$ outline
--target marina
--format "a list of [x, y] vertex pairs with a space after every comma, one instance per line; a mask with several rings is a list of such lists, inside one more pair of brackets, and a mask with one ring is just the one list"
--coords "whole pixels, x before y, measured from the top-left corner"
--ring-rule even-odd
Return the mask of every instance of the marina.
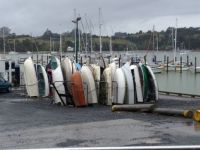
[[[128, 63], [123, 64], [124, 60], [112, 62], [104, 71], [103, 74], [106, 82], [111, 83], [106, 86], [99, 82], [91, 82], [93, 77], [100, 81], [98, 75], [98, 69], [97, 65], [92, 65], [97, 69], [95, 75], [86, 73], [91, 69], [85, 64], [80, 70], [70, 74], [71, 71], [78, 69], [68, 57], [63, 57], [62, 63], [59, 62], [59, 56], [49, 56], [49, 54], [33, 54], [25, 55], [23, 64], [25, 68], [21, 69], [21, 84], [12, 88], [10, 93], [1, 93], [0, 101], [1, 105], [0, 114], [1, 122], [0, 126], [1, 130], [0, 143], [0, 148], [48, 148], [71, 147], [108, 147], [123, 146], [127, 147], [136, 146], [150, 146], [190, 145], [194, 146], [199, 144], [198, 140], [200, 128], [199, 122], [194, 120], [193, 115], [199, 108], [200, 103], [198, 94], [199, 86], [198, 87], [199, 74], [189, 70], [181, 72], [179, 71], [168, 71], [164, 70], [151, 78], [158, 82], [153, 85], [158, 85], [157, 94], [151, 96], [154, 101], [150, 103], [156, 107], [154, 113], [146, 111], [140, 112], [140, 108], [135, 112], [118, 111], [112, 112], [112, 103], [121, 104], [133, 104], [134, 107], [140, 107], [138, 103], [145, 103], [149, 102], [147, 92], [155, 88], [150, 89], [141, 85], [141, 81], [136, 79], [141, 77], [139, 71], [139, 67], [143, 67], [141, 71], [144, 72], [148, 70], [153, 73], [150, 67], [142, 64], [132, 66]], [[40, 64], [47, 64], [47, 74], [49, 69], [53, 69], [52, 75], [56, 76], [52, 78], [53, 92], [50, 96], [45, 91], [45, 83], [38, 81], [38, 77], [45, 81], [44, 70], [40, 65], [37, 65], [38, 71], [30, 74], [36, 78], [34, 83], [30, 75], [25, 77], [26, 73], [26, 63], [32, 66], [27, 68], [29, 72], [35, 70], [33, 62]], [[186, 111], [191, 111], [190, 119], [181, 115], [181, 110]], [[60, 79], [58, 68], [60, 64], [66, 76]], [[87, 63], [87, 57], [80, 60]], [[125, 95], [126, 87], [128, 93], [126, 100]], [[112, 69], [116, 70], [112, 78]], [[87, 82], [81, 86], [82, 80]], [[65, 83], [63, 79], [67, 81], [65, 86], [61, 87]], [[134, 74], [134, 81], [130, 82]], [[27, 82], [30, 77], [32, 83]], [[51, 66], [48, 69], [48, 60]], [[61, 106], [54, 104], [61, 103]], [[105, 57], [105, 62], [109, 62]], [[122, 69], [117, 68], [122, 65]], [[112, 81], [116, 81], [116, 86]], [[140, 57], [142, 60], [143, 52]], [[125, 85], [128, 80], [130, 83]], [[96, 86], [95, 93], [93, 88]], [[72, 90], [63, 90], [67, 88]], [[68, 68], [63, 69], [66, 65]], [[92, 59], [88, 61], [92, 63]], [[153, 94], [155, 91], [149, 92]], [[122, 81], [123, 74], [125, 75]], [[42, 59], [46, 61], [41, 62]], [[134, 57], [135, 53], [131, 56]], [[112, 97], [113, 93], [115, 98]]]
[[85, 149], [187, 149], [200, 149], [200, 44], [199, 9], [200, 3], [194, 0], [188, 1], [177, 0], [172, 3], [168, 1], [128, 1], [124, 2], [111, 0], [105, 1], [88, 0], [83, 2], [79, 1], [34, 1], [14, 0], [12, 3], [2, 0], [0, 31], [0, 149], [70, 149], [74, 150]]

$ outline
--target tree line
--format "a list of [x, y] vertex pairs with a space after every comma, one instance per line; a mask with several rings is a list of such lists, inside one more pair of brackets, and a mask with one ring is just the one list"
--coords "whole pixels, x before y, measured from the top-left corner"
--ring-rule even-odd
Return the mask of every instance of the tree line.
[[[113, 51], [141, 50], [154, 50], [158, 47], [159, 50], [172, 50], [173, 46], [172, 42], [174, 41], [174, 37], [172, 37], [172, 32], [173, 28], [169, 27], [164, 31], [159, 31], [161, 32], [155, 31], [156, 32], [148, 31], [146, 32], [140, 31], [136, 33], [128, 33], [116, 32], [112, 37], [112, 47]], [[11, 33], [11, 29], [7, 27], [0, 27], [0, 52], [3, 52], [3, 43], [5, 39], [5, 44], [6, 52], [13, 51], [14, 49], [18, 52], [23, 52], [30, 51], [34, 52], [39, 51], [58, 51], [60, 47], [59, 43], [60, 39], [60, 34], [51, 32], [48, 28], [41, 36], [33, 37], [29, 35], [16, 35], [15, 33]], [[188, 28], [177, 28], [177, 49], [198, 50], [200, 50], [200, 27], [192, 27]], [[99, 39], [98, 35], [92, 35], [92, 47], [91, 46], [91, 41], [90, 39], [91, 35], [88, 33], [82, 33], [80, 30], [81, 38], [81, 51], [89, 50], [99, 51]], [[65, 53], [69, 47], [74, 47], [74, 30], [62, 33], [62, 49]], [[103, 51], [109, 51], [110, 41], [110, 37], [106, 36], [102, 36], [102, 47]], [[86, 36], [88, 37], [87, 42], [86, 41]], [[51, 42], [51, 47], [50, 45]]]

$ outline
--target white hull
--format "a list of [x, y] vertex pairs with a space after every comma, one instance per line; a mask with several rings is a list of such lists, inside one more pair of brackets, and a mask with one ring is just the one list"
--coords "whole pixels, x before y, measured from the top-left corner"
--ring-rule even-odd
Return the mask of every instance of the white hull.
[[[196, 73], [200, 73], [200, 67], [196, 67]], [[191, 67], [190, 70], [191, 71], [194, 73], [195, 73], [195, 67]]]
[[84, 91], [86, 99], [88, 100], [88, 104], [93, 104], [97, 103], [97, 96], [95, 84], [93, 76], [91, 71], [88, 66], [84, 66], [86, 65], [82, 66], [81, 71], [82, 78], [84, 83]]
[[[60, 94], [65, 94], [65, 89], [63, 83], [64, 81], [62, 72], [60, 62], [58, 58], [54, 57], [55, 61], [56, 59], [57, 67], [53, 69], [52, 70], [52, 80], [55, 86], [59, 93]], [[60, 98], [54, 88], [53, 91], [53, 92], [55, 103], [59, 103], [63, 104]], [[66, 99], [65, 101], [63, 97], [64, 104], [65, 103], [66, 105]]]
[[62, 72], [63, 74], [63, 78], [66, 84], [69, 91], [71, 91], [71, 84], [70, 83], [72, 74], [74, 73], [72, 72], [75, 72], [74, 68], [75, 69], [74, 64], [72, 69], [72, 64], [71, 60], [67, 57], [63, 59], [61, 63]]
[[100, 86], [99, 88], [100, 85], [100, 76], [101, 78], [100, 74], [101, 76], [100, 70], [100, 66], [99, 66], [95, 64], [91, 64], [93, 71], [93, 75], [95, 82], [97, 94], [98, 97], [99, 95]]
[[114, 83], [113, 88], [114, 92], [113, 93], [113, 99], [114, 97], [113, 101], [114, 99], [113, 103], [122, 104], [124, 104], [125, 90], [126, 89], [125, 84], [126, 80], [125, 82], [125, 77], [123, 72], [121, 68], [118, 68], [115, 73], [114, 76], [113, 82], [114, 81], [113, 85]]
[[112, 83], [111, 74], [111, 70], [109, 67], [107, 68], [103, 71], [103, 75], [106, 83], [107, 83], [107, 90], [106, 88], [107, 92], [107, 96], [106, 105], [112, 105]]
[[111, 67], [111, 77], [113, 81], [114, 77], [117, 67], [115, 62], [114, 62], [110, 64], [109, 65], [110, 69]]
[[28, 95], [28, 96], [33, 97], [37, 97], [39, 96], [38, 89], [38, 83], [35, 69], [34, 64], [30, 56], [29, 58], [25, 60], [24, 65], [24, 76], [26, 88]]
[[93, 68], [93, 72], [94, 80], [98, 82], [100, 81], [100, 66], [99, 66], [95, 64], [91, 64], [92, 68]]
[[[189, 67], [184, 65], [182, 65], [182, 69], [180, 65], [172, 64], [168, 64], [168, 71], [181, 71], [179, 70], [185, 71], [189, 70]], [[165, 63], [165, 70], [167, 70], [167, 66]]]
[[123, 71], [125, 76], [127, 88], [127, 92], [128, 98], [127, 104], [135, 104], [134, 97], [134, 89], [133, 78], [130, 67], [129, 63], [126, 63], [122, 68]]
[[141, 85], [139, 71], [137, 66], [136, 65], [132, 65], [130, 66], [131, 70], [134, 70], [135, 83], [136, 87], [137, 99], [138, 102], [143, 102], [142, 85], [141, 87]]

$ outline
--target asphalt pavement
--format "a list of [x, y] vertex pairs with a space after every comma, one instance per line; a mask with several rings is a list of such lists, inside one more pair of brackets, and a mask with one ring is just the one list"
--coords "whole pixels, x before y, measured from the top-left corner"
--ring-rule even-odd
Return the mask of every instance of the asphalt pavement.
[[[18, 148], [43, 148], [78, 147], [100, 147], [104, 146], [108, 147], [123, 146], [152, 146], [157, 145], [161, 146], [178, 145], [196, 145], [200, 144], [199, 140], [200, 138], [200, 123], [196, 122], [191, 119], [179, 117], [140, 112], [111, 112], [111, 106], [106, 106], [98, 105], [80, 108], [75, 108], [71, 106], [64, 107], [53, 105], [50, 98], [29, 98], [25, 96], [14, 93], [0, 93], [0, 149], [9, 148], [9, 149]], [[200, 108], [200, 99], [186, 98], [170, 96], [161, 96], [157, 105], [162, 108], [191, 109], [196, 109]]]

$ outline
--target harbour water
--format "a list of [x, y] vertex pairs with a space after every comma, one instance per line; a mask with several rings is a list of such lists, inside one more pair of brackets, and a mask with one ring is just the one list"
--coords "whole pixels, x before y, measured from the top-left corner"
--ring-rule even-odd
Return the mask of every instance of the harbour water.
[[[177, 72], [173, 71], [168, 72], [164, 71], [160, 74], [156, 74], [156, 77], [160, 91], [177, 92], [188, 94], [192, 94], [199, 95], [200, 89], [200, 73], [194, 73], [189, 70], [187, 71], [183, 71], [181, 74], [178, 70]], [[124, 52], [126, 51], [123, 51], [119, 52], [113, 52], [113, 56], [117, 56], [121, 55], [122, 56], [122, 60], [128, 58], [125, 58], [125, 55], [130, 57], [135, 56], [143, 58], [145, 54], [147, 57], [147, 62], [149, 65], [152, 61], [153, 56], [156, 55], [157, 59], [157, 61], [161, 61], [164, 62], [164, 57], [169, 57], [170, 62], [174, 57], [174, 53], [171, 51], [157, 51], [159, 52], [153, 51], [132, 51]], [[197, 66], [200, 66], [200, 52], [186, 51], [182, 51], [184, 52], [177, 52], [176, 54], [177, 60], [180, 60], [180, 57], [182, 57], [183, 62], [187, 62], [187, 55], [190, 63], [191, 61], [194, 66], [195, 60], [195, 56], [197, 59]], [[21, 58], [26, 58], [30, 56], [32, 56], [35, 61], [38, 57], [39, 60], [43, 59], [45, 65], [47, 61], [47, 53], [40, 53], [37, 57], [37, 53], [33, 53], [29, 54], [25, 53], [17, 53], [19, 54], [11, 55], [7, 55], [7, 58], [18, 61]], [[63, 55], [73, 57], [73, 53], [71, 52], [69, 53], [63, 53]]]
[[167, 72], [169, 73], [164, 72], [160, 74], [156, 74], [155, 73], [156, 77], [158, 83], [159, 89], [161, 91], [175, 92], [189, 94], [200, 95], [200, 74], [197, 73], [197, 74], [194, 73], [189, 70], [187, 71], [183, 71], [182, 73], [173, 71]]

